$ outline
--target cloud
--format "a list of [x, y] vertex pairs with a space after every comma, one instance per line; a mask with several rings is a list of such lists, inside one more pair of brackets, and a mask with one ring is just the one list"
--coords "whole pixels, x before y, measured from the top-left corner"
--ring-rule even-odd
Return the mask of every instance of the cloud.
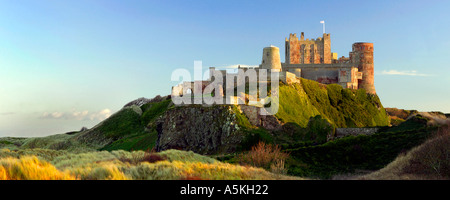
[[394, 75], [411, 76], [434, 76], [430, 74], [426, 74], [418, 73], [418, 71], [414, 70], [409, 71], [409, 70], [404, 71], [390, 70], [384, 70], [378, 74], [385, 75]]
[[46, 112], [42, 113], [41, 117], [39, 118], [46, 119], [56, 119], [73, 120], [77, 120], [81, 121], [86, 120], [92, 120], [90, 121], [97, 120], [103, 120], [111, 116], [112, 112], [110, 109], [103, 109], [103, 110], [95, 112], [90, 112], [86, 110], [84, 111], [61, 112], [50, 112], [52, 113]]

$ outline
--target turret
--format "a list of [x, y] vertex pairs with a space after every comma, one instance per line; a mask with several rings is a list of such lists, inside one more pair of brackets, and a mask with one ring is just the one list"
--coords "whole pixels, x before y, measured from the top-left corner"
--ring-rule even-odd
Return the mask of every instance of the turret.
[[350, 58], [351, 62], [355, 64], [358, 68], [358, 72], [362, 72], [362, 79], [358, 80], [358, 88], [363, 88], [369, 93], [374, 94], [376, 93], [374, 83], [374, 73], [373, 50], [373, 43], [357, 42], [359, 43], [354, 43], [352, 46], [352, 51], [350, 54]]
[[332, 63], [331, 48], [330, 34], [324, 33], [323, 36], [323, 61], [320, 63], [330, 64]]
[[274, 72], [278, 72], [281, 71], [281, 65], [279, 48], [271, 45], [270, 47], [266, 47], [263, 49], [263, 53], [261, 67], [263, 69], [269, 69]]
[[285, 62], [288, 64], [299, 64], [300, 62], [300, 50], [299, 41], [297, 35], [291, 33], [285, 43]]

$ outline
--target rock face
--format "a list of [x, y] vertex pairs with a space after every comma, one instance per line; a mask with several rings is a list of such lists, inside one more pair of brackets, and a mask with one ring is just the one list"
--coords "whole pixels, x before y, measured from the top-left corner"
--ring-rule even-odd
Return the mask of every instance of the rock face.
[[158, 138], [156, 142], [156, 151], [162, 151], [168, 149], [176, 149], [191, 150], [197, 153], [206, 154], [228, 153], [235, 151], [237, 147], [244, 137], [237, 122], [236, 114], [230, 105], [217, 105], [206, 107], [195, 105], [177, 107], [170, 109], [156, 121], [156, 127], [158, 134]]
[[262, 127], [268, 130], [280, 130], [282, 127], [281, 123], [275, 116], [271, 115], [261, 115], [260, 113], [260, 109], [265, 109], [260, 107], [245, 105], [239, 105], [240, 110], [243, 112], [248, 119], [251, 124], [255, 126]]

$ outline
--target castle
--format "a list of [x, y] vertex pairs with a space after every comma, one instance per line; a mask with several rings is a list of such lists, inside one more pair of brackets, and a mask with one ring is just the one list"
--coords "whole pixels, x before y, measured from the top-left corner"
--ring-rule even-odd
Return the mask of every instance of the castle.
[[[262, 63], [257, 67], [252, 69], [257, 70], [264, 69], [272, 73], [277, 73], [281, 81], [288, 84], [295, 82], [299, 82], [299, 77], [316, 81], [325, 84], [340, 84], [343, 88], [360, 89], [365, 89], [367, 93], [375, 94], [374, 79], [373, 48], [373, 43], [360, 42], [354, 43], [348, 57], [344, 57], [338, 58], [337, 53], [331, 52], [330, 38], [330, 34], [324, 33], [323, 36], [316, 39], [305, 39], [303, 31], [298, 39], [297, 34], [291, 34], [285, 40], [285, 63], [281, 63], [280, 58], [280, 52], [279, 48], [272, 45], [263, 49]], [[238, 68], [240, 72], [236, 74], [231, 74], [224, 70], [217, 70], [213, 67], [209, 67], [209, 79], [205, 81], [184, 82], [176, 86], [172, 87], [172, 96], [182, 96], [189, 91], [194, 91], [194, 94], [203, 91], [207, 86], [213, 82], [213, 76], [219, 74], [223, 77], [221, 81], [214, 83], [220, 86], [220, 91], [215, 93], [224, 96], [223, 92], [223, 88], [230, 87], [226, 82], [226, 76], [233, 75], [237, 77], [237, 85], [243, 78], [245, 83], [245, 73], [250, 68]], [[232, 88], [236, 85], [232, 83]]]
[[349, 53], [349, 57], [342, 57], [338, 59], [337, 53], [332, 53], [330, 46], [330, 34], [324, 33], [322, 38], [312, 39], [304, 39], [304, 33], [302, 32], [299, 40], [296, 34], [291, 34], [285, 41], [285, 55], [286, 61], [282, 65], [282, 70], [294, 73], [299, 77], [317, 81], [321, 83], [328, 84], [336, 83], [345, 88], [357, 89], [361, 88], [365, 89], [367, 93], [375, 94], [374, 79], [373, 48], [373, 43], [358, 42], [352, 45], [352, 52]]

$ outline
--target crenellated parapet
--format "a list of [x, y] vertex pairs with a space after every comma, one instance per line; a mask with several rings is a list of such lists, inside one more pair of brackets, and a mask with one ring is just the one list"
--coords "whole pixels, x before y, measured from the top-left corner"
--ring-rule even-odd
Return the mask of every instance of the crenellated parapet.
[[286, 38], [286, 50], [285, 54], [286, 59], [286, 63], [291, 64], [307, 64], [312, 63], [316, 64], [325, 63], [331, 63], [330, 37], [330, 34], [323, 34], [323, 36], [316, 39], [305, 39], [303, 31], [299, 39], [296, 34], [290, 34], [289, 39]]

